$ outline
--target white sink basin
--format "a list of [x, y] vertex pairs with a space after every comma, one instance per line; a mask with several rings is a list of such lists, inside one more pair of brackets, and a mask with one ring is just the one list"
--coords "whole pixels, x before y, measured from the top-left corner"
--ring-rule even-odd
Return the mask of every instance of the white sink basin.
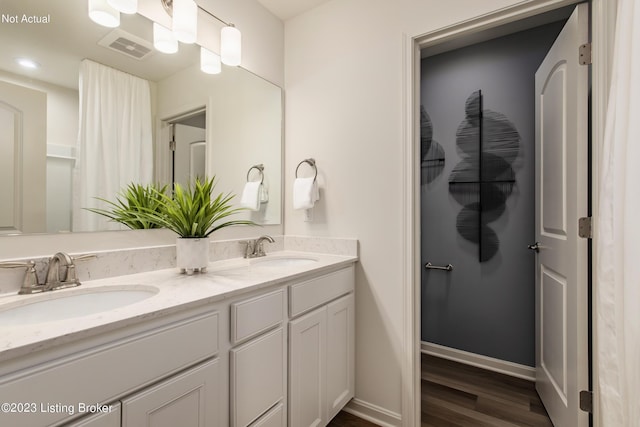
[[0, 307], [0, 326], [7, 326], [42, 323], [52, 321], [62, 320], [85, 316], [115, 309], [139, 302], [151, 297], [158, 293], [158, 289], [151, 286], [144, 286], [131, 285], [127, 286], [114, 286], [84, 289], [80, 288], [68, 291], [54, 291], [34, 296], [24, 296], [25, 301], [17, 301]]
[[268, 257], [266, 258], [260, 258], [252, 260], [251, 265], [258, 267], [275, 267], [273, 268], [286, 267], [301, 266], [311, 264], [318, 262], [318, 260], [310, 257]]

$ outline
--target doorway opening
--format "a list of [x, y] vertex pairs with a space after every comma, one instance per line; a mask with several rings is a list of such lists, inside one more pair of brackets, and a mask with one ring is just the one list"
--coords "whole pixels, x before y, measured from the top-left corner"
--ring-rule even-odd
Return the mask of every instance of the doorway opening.
[[[574, 10], [574, 5], [456, 39], [423, 49], [420, 71], [420, 176], [421, 266], [421, 295], [422, 315], [421, 330], [423, 410], [423, 421], [443, 422], [466, 417], [467, 421], [488, 422], [491, 417], [507, 421], [551, 425], [533, 387], [525, 385], [542, 379], [537, 371], [545, 368], [536, 357], [538, 294], [535, 289], [541, 282], [536, 252], [539, 194], [536, 183], [536, 165], [551, 159], [536, 152], [536, 128], [536, 73]], [[554, 346], [565, 345], [566, 334], [544, 342], [551, 356], [565, 359], [545, 367], [549, 370], [567, 363], [566, 355], [555, 352]], [[550, 374], [552, 385], [567, 399], [566, 371]], [[478, 369], [487, 386], [499, 384], [498, 389], [482, 390], [480, 378], [464, 386], [463, 377], [472, 377]], [[565, 277], [550, 269], [547, 275], [561, 283]], [[547, 309], [565, 315], [564, 308], [547, 305]], [[553, 383], [556, 378], [564, 378], [565, 384]], [[548, 220], [554, 214], [545, 212]]]
[[184, 188], [197, 178], [204, 178], [206, 174], [207, 147], [206, 140], [206, 108], [201, 108], [164, 121], [169, 130], [169, 142], [166, 146], [170, 152], [170, 180], [171, 186], [178, 184]]

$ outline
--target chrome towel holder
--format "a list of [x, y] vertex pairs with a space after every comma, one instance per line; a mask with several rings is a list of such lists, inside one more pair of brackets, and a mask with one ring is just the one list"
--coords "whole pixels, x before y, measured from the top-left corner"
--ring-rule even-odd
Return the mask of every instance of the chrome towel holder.
[[444, 270], [449, 272], [453, 270], [453, 265], [451, 264], [449, 264], [445, 266], [438, 266], [434, 265], [430, 262], [428, 262], [425, 264], [425, 268], [428, 269], [440, 270]]
[[253, 169], [257, 169], [259, 171], [260, 175], [260, 182], [261, 184], [264, 183], [264, 166], [263, 164], [259, 164], [250, 167], [247, 173], [247, 177], [246, 179], [248, 183], [250, 174]]
[[303, 163], [307, 163], [309, 165], [313, 168], [315, 173], [314, 176], [314, 182], [317, 178], [318, 172], [315, 159], [311, 158], [309, 158], [301, 161], [297, 166], [295, 172], [295, 178], [298, 178], [298, 171], [300, 167]]

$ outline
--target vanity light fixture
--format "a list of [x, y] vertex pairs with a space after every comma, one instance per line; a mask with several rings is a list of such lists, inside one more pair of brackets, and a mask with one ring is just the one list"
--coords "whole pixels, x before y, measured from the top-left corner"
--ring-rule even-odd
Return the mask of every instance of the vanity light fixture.
[[88, 10], [90, 19], [100, 25], [111, 28], [119, 27], [120, 23], [120, 12], [109, 4], [107, 0], [88, 0]]
[[241, 63], [241, 51], [242, 47], [241, 38], [241, 33], [231, 22], [229, 24], [221, 29], [221, 59], [223, 64], [230, 66], [239, 66]]
[[172, 54], [178, 52], [178, 41], [171, 30], [155, 22], [153, 24], [153, 41], [155, 49], [163, 53]]
[[138, 5], [138, 0], [107, 0], [109, 5], [117, 10], [122, 13], [129, 14], [136, 14]]
[[173, 0], [172, 4], [173, 12], [173, 19], [172, 30], [176, 39], [181, 42], [190, 44], [196, 42], [197, 36], [197, 23], [198, 7], [194, 0]]
[[201, 46], [201, 71], [208, 74], [217, 74], [221, 73], [221, 59], [219, 55]]

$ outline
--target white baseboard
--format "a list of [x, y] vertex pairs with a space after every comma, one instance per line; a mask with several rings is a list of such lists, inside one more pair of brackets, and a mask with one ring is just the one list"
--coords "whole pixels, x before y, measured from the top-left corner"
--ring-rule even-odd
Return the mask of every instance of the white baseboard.
[[402, 425], [401, 419], [401, 415], [378, 406], [361, 400], [354, 397], [343, 409], [344, 411], [383, 427], [398, 427]]
[[461, 363], [496, 372], [523, 379], [531, 381], [535, 381], [535, 368], [507, 361], [505, 361], [456, 349], [422, 341], [421, 344], [421, 352], [426, 354], [435, 356]]

